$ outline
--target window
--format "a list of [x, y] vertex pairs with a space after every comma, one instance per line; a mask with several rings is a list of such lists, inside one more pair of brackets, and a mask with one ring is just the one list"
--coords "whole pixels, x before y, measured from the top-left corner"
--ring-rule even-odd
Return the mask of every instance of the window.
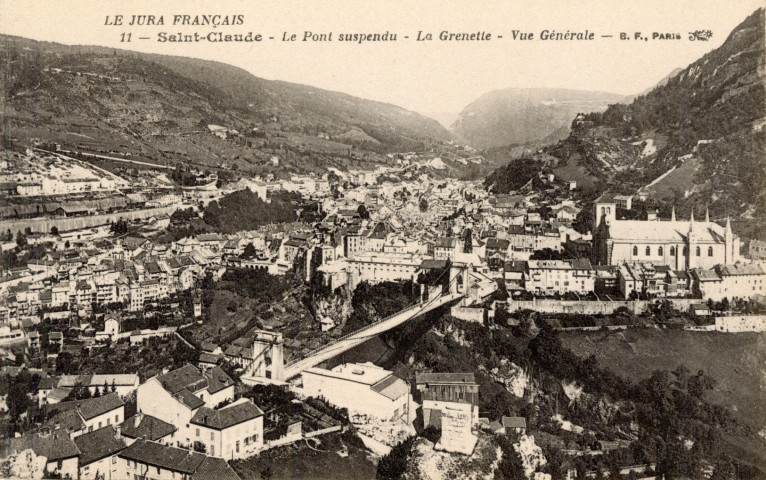
[[101, 429], [102, 427], [102, 422], [99, 422], [98, 425], [98, 429]]
[[211, 445], [210, 451], [210, 455], [213, 456], [215, 456], [215, 446], [213, 445]]
[[112, 458], [112, 463], [113, 465], [117, 463], [117, 458], [118, 457], [114, 456]]
[[216, 432], [211, 431], [210, 434], [210, 440], [213, 441], [214, 441], [215, 437], [214, 439], [214, 433]]
[[701, 254], [701, 249], [698, 245], [696, 248], [696, 256], [698, 256], [698, 258]]
[[157, 473], [159, 476], [160, 472], [160, 467], [156, 467]]
[[683, 251], [683, 255], [685, 258], [688, 254], [688, 248], [685, 246], [684, 246]]
[[200, 437], [200, 429], [198, 428], [196, 428], [196, 436], [199, 437]]
[[675, 247], [673, 246], [671, 246], [669, 252], [671, 256], [675, 256], [676, 252], [675, 251]]
[[708, 249], [708, 256], [711, 257], [713, 256], [713, 248], [711, 245]]
[[658, 248], [658, 255], [661, 256], [662, 256], [664, 251], [663, 252], [663, 247], [661, 246], [659, 247]]
[[648, 245], [645, 250], [645, 254], [646, 256], [650, 256], [651, 254], [651, 249]]
[[633, 255], [636, 256], [638, 255], [638, 248], [639, 247], [635, 246], [633, 248]]
[[116, 415], [115, 416], [115, 423], [119, 423], [119, 414], [118, 414]]

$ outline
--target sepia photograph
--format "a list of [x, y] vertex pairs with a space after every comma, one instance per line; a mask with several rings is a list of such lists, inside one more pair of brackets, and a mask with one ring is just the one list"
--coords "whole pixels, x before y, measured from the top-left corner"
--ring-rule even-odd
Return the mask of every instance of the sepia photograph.
[[766, 480], [766, 7], [761, 0], [477, 0], [281, 0], [24, 0], [0, 0], [0, 479], [139, 480]]

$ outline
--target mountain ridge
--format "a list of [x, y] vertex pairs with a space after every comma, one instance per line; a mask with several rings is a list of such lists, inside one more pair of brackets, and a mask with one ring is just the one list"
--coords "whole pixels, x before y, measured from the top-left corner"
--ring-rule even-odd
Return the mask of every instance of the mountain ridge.
[[535, 142], [552, 135], [558, 140], [566, 137], [573, 116], [578, 113], [607, 108], [608, 104], [620, 101], [625, 96], [604, 92], [557, 88], [506, 88], [485, 93], [464, 108], [450, 128], [450, 132], [458, 140], [480, 149], [499, 147], [507, 145]]
[[766, 220], [766, 18], [761, 7], [734, 28], [722, 45], [710, 51], [659, 86], [638, 97], [628, 104], [612, 104], [604, 112], [593, 112], [575, 117], [569, 137], [530, 157], [564, 180], [574, 180], [592, 196], [606, 188], [628, 194], [641, 194], [660, 204], [682, 206], [703, 211], [708, 204], [714, 217], [737, 216], [747, 219]]
[[[449, 140], [449, 132], [435, 120], [398, 106], [310, 86], [256, 77], [242, 68], [215, 61], [167, 55], [144, 53], [97, 46], [71, 46], [0, 34], [0, 61], [5, 66], [2, 79], [3, 136], [21, 141], [32, 139], [69, 144], [84, 142], [83, 138], [96, 137], [97, 150], [110, 151], [132, 147], [128, 153], [166, 162], [174, 152], [197, 159], [226, 158], [250, 156], [257, 163], [268, 159], [268, 152], [251, 150], [262, 147], [273, 150], [274, 138], [284, 152], [285, 145], [296, 150], [296, 157], [315, 151], [330, 158], [343, 152], [348, 157], [421, 149], [432, 143]], [[212, 139], [198, 137], [208, 124], [224, 126], [231, 133], [229, 141], [238, 133], [242, 145], [224, 144]]]

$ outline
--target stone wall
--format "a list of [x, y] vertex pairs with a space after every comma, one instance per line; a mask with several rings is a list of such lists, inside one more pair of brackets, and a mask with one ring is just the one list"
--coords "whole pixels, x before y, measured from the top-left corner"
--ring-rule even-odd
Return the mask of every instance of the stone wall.
[[[587, 315], [610, 315], [622, 307], [627, 308], [631, 313], [638, 314], [646, 312], [651, 304], [663, 299], [648, 301], [643, 300], [631, 301], [575, 301], [544, 299], [534, 299], [530, 301], [508, 301], [508, 311], [513, 312], [527, 309], [543, 313], [563, 313]], [[687, 311], [691, 304], [702, 302], [697, 299], [667, 299], [676, 309]]]

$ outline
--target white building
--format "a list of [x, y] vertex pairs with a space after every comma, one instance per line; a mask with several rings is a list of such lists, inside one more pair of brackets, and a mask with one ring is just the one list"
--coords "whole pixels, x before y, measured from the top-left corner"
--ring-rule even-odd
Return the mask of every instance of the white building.
[[196, 478], [205, 478], [219, 480], [240, 480], [238, 476], [225, 460], [203, 454], [142, 439], [135, 442], [118, 454], [116, 464], [117, 478], [126, 479], [180, 480], [190, 480]]
[[241, 399], [220, 409], [216, 410], [206, 407], [199, 408], [190, 421], [191, 429], [195, 432], [191, 441], [205, 443], [207, 455], [223, 458], [227, 460], [246, 458], [253, 455], [263, 448], [263, 412], [248, 399], [242, 397]]
[[204, 373], [191, 365], [186, 365], [179, 369], [151, 378], [139, 387], [137, 391], [137, 407], [139, 412], [155, 417], [178, 428], [177, 445], [189, 446], [194, 440], [193, 430], [190, 426], [191, 419], [201, 407], [213, 408], [225, 401], [234, 399], [234, 381], [219, 368], [215, 367]]
[[388, 420], [403, 419], [406, 423], [409, 414], [410, 400], [409, 388], [407, 383], [395, 376], [389, 371], [368, 362], [363, 364], [342, 364], [330, 370], [318, 368], [311, 368], [303, 371], [303, 391], [307, 396], [320, 397], [341, 408], [347, 408], [350, 415], [363, 415]]
[[526, 290], [540, 294], [546, 294], [574, 292], [581, 294], [587, 294], [595, 289], [595, 270], [587, 259], [576, 259], [574, 260], [527, 260], [528, 271], [525, 282]]
[[766, 315], [734, 315], [730, 316], [716, 316], [715, 323], [715, 330], [722, 332], [762, 332], [766, 331]]

